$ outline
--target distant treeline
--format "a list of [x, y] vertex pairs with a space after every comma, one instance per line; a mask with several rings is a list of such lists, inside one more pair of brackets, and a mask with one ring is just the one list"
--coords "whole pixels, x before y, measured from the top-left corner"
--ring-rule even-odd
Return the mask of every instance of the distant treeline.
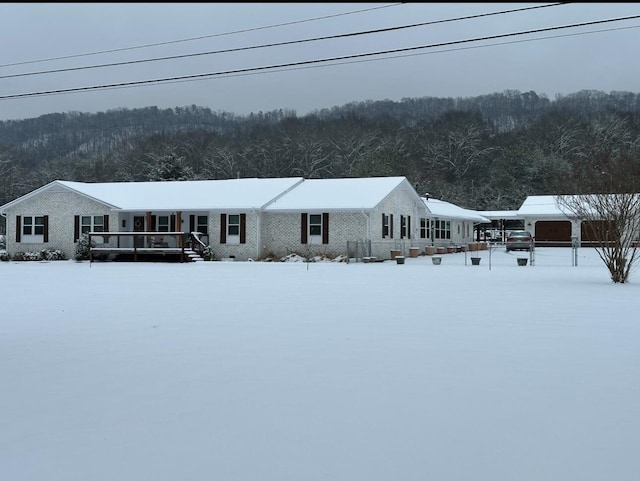
[[197, 107], [118, 109], [92, 114], [73, 112], [44, 115], [37, 118], [0, 122], [0, 205], [56, 179], [93, 182], [302, 176], [306, 178], [320, 178], [406, 175], [419, 191], [473, 209], [501, 210], [518, 208], [526, 195], [563, 193], [591, 187], [597, 172], [629, 179], [629, 174], [611, 168], [622, 160], [628, 165], [638, 163], [640, 143], [640, 94], [620, 92], [583, 91], [551, 100], [534, 92], [507, 91], [473, 98], [407, 98], [398, 102], [386, 100], [351, 103], [298, 117], [294, 111], [280, 110], [243, 116]]

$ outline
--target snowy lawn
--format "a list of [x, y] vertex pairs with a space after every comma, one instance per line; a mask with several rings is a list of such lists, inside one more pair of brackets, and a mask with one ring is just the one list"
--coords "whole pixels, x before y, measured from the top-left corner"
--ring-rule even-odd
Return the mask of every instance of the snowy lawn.
[[571, 248], [538, 248], [534, 266], [519, 267], [515, 259], [528, 254], [481, 251], [481, 265], [472, 267], [468, 253], [445, 254], [439, 267], [429, 257], [407, 258], [405, 264], [216, 262], [194, 264], [53, 262], [1, 262], [2, 304], [0, 330], [0, 480], [19, 481], [637, 481], [640, 470], [640, 279], [636, 274], [627, 285], [614, 285], [594, 251], [580, 248], [577, 267], [572, 265]]

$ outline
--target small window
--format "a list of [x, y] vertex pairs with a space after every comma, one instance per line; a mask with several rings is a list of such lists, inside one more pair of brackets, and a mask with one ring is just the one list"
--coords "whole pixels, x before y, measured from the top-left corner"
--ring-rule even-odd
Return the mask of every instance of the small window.
[[204, 215], [198, 215], [196, 221], [196, 231], [202, 233], [200, 234], [208, 235], [208, 216]]
[[23, 235], [28, 236], [44, 236], [44, 216], [25, 216], [23, 219], [23, 224], [22, 231]]
[[440, 220], [435, 220], [435, 239], [451, 239], [451, 225], [450, 221]]
[[80, 230], [81, 234], [85, 234], [91, 232], [104, 232], [104, 216], [81, 216], [81, 223]]
[[322, 214], [309, 214], [309, 242], [312, 244], [322, 244], [322, 235], [323, 231], [322, 220]]
[[322, 216], [319, 214], [311, 214], [309, 217], [309, 232], [310, 236], [322, 236]]
[[157, 231], [160, 232], [169, 232], [170, 230], [170, 223], [171, 219], [169, 215], [160, 215], [158, 216], [157, 217]]
[[382, 214], [382, 220], [383, 224], [382, 229], [382, 237], [385, 238], [390, 236], [390, 216], [387, 214]]
[[237, 214], [232, 214], [228, 216], [228, 236], [239, 236], [240, 232], [240, 216]]
[[429, 223], [427, 219], [425, 218], [421, 218], [420, 221], [420, 237], [423, 239], [429, 238], [429, 229], [428, 227]]

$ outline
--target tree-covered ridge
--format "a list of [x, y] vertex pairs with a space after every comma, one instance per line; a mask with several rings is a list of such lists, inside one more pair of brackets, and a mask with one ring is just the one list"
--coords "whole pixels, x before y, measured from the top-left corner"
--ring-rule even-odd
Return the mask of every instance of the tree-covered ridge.
[[470, 98], [430, 98], [357, 102], [300, 116], [285, 110], [241, 116], [194, 106], [170, 109], [118, 109], [96, 114], [71, 113], [46, 115], [33, 119], [0, 122], [0, 205], [56, 179], [92, 182], [303, 176], [307, 178], [321, 178], [405, 175], [419, 191], [474, 209], [516, 209], [527, 195], [571, 192], [583, 187], [613, 159], [637, 164], [640, 145], [640, 95], [626, 92], [584, 91], [550, 100], [533, 92], [510, 91]]

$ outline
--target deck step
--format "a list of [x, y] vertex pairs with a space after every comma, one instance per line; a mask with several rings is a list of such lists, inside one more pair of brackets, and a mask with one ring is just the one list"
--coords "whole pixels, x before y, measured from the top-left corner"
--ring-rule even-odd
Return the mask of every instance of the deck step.
[[196, 252], [190, 249], [185, 249], [185, 253], [189, 259], [191, 261], [196, 262], [200, 262], [205, 260]]

